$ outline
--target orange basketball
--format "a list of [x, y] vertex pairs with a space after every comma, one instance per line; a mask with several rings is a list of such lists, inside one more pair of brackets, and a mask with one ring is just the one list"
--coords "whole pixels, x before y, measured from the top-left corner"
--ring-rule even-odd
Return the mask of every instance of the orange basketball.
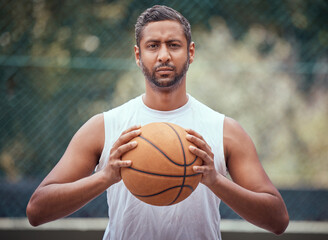
[[191, 144], [186, 138], [186, 131], [181, 127], [175, 124], [163, 122], [149, 123], [141, 128], [141, 135], [131, 140], [139, 142], [137, 147], [123, 155], [122, 160], [132, 160], [132, 166], [128, 168], [121, 168], [121, 174], [125, 185], [134, 196], [148, 204], [160, 206], [175, 204], [187, 198], [196, 188], [201, 178], [201, 174], [195, 173], [192, 169], [194, 165], [202, 165], [202, 160], [191, 153], [188, 148]]

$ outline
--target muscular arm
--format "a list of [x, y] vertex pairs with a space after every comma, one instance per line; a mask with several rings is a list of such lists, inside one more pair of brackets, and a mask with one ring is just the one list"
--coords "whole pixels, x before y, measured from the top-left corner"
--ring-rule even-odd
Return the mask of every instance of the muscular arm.
[[[237, 122], [227, 117], [224, 124], [224, 147], [227, 166], [231, 177], [233, 181], [231, 181], [220, 174], [215, 170], [213, 159], [213, 154], [210, 148], [201, 136], [193, 137], [188, 137], [199, 147], [195, 149], [190, 150], [203, 159], [205, 164], [201, 167], [196, 167], [195, 171], [203, 173], [203, 177], [202, 182], [206, 185], [223, 201], [232, 208], [235, 212], [248, 221], [260, 227], [268, 230], [277, 234], [283, 233], [288, 225], [289, 219], [288, 214], [283, 199], [266, 174], [259, 160], [253, 143], [251, 139]], [[198, 134], [190, 132], [193, 136]]]
[[101, 114], [92, 118], [77, 131], [59, 162], [41, 183], [32, 196], [27, 207], [27, 215], [31, 225], [36, 226], [66, 216], [74, 212], [99, 195], [103, 192], [110, 186], [120, 180], [120, 167], [130, 166], [131, 161], [120, 161], [120, 155], [136, 146], [126, 143], [139, 133], [132, 128], [122, 133], [120, 137], [114, 145], [111, 151], [111, 155], [107, 166], [99, 172], [92, 174], [97, 164], [103, 148], [104, 142], [104, 122], [103, 115]]

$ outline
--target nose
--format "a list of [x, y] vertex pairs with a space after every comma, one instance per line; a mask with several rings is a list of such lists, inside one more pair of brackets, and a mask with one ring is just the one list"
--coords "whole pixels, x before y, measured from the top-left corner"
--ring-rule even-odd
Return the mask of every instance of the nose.
[[170, 55], [169, 50], [166, 45], [167, 44], [161, 44], [161, 46], [158, 53], [158, 61], [162, 63], [165, 63], [170, 61], [171, 60], [171, 56]]

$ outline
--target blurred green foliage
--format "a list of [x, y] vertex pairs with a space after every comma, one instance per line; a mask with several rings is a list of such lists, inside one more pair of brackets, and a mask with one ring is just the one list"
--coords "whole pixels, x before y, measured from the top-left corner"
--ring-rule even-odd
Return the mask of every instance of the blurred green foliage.
[[[42, 177], [48, 173], [64, 152], [74, 132], [92, 115], [106, 110], [142, 92], [142, 77], [134, 63], [133, 51], [134, 39], [134, 26], [136, 19], [143, 10], [155, 4], [165, 4], [176, 9], [189, 19], [193, 30], [193, 37], [196, 42], [196, 60], [190, 71], [190, 92], [212, 107], [237, 119], [249, 130], [258, 147], [260, 156], [269, 173], [280, 186], [310, 186], [327, 188], [327, 144], [328, 101], [327, 97], [328, 83], [327, 77], [328, 45], [328, 2], [324, 0], [286, 0], [264, 1], [259, 0], [171, 1], [143, 1], [123, 0], [119, 1], [85, 0], [56, 1], [52, 0], [17, 1], [1, 0], [0, 5], [0, 137], [0, 176], [12, 179]], [[203, 81], [209, 81], [204, 86]]]

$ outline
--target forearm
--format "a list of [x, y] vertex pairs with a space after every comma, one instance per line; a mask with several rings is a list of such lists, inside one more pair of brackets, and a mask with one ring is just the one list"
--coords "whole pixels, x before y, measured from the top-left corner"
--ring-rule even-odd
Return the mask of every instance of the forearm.
[[221, 175], [217, 179], [214, 185], [209, 187], [218, 197], [230, 207], [239, 215], [246, 220], [253, 224], [272, 232], [276, 234], [281, 234], [285, 229], [288, 224], [289, 218], [284, 204], [281, 198], [271, 193], [261, 192], [254, 192], [242, 187], [226, 178]]
[[64, 217], [74, 212], [79, 209], [106, 190], [111, 184], [104, 176], [102, 172], [97, 173], [92, 175], [70, 183], [55, 183], [44, 186], [40, 186], [33, 195], [27, 207], [27, 215], [31, 224], [35, 226], [54, 220]]

